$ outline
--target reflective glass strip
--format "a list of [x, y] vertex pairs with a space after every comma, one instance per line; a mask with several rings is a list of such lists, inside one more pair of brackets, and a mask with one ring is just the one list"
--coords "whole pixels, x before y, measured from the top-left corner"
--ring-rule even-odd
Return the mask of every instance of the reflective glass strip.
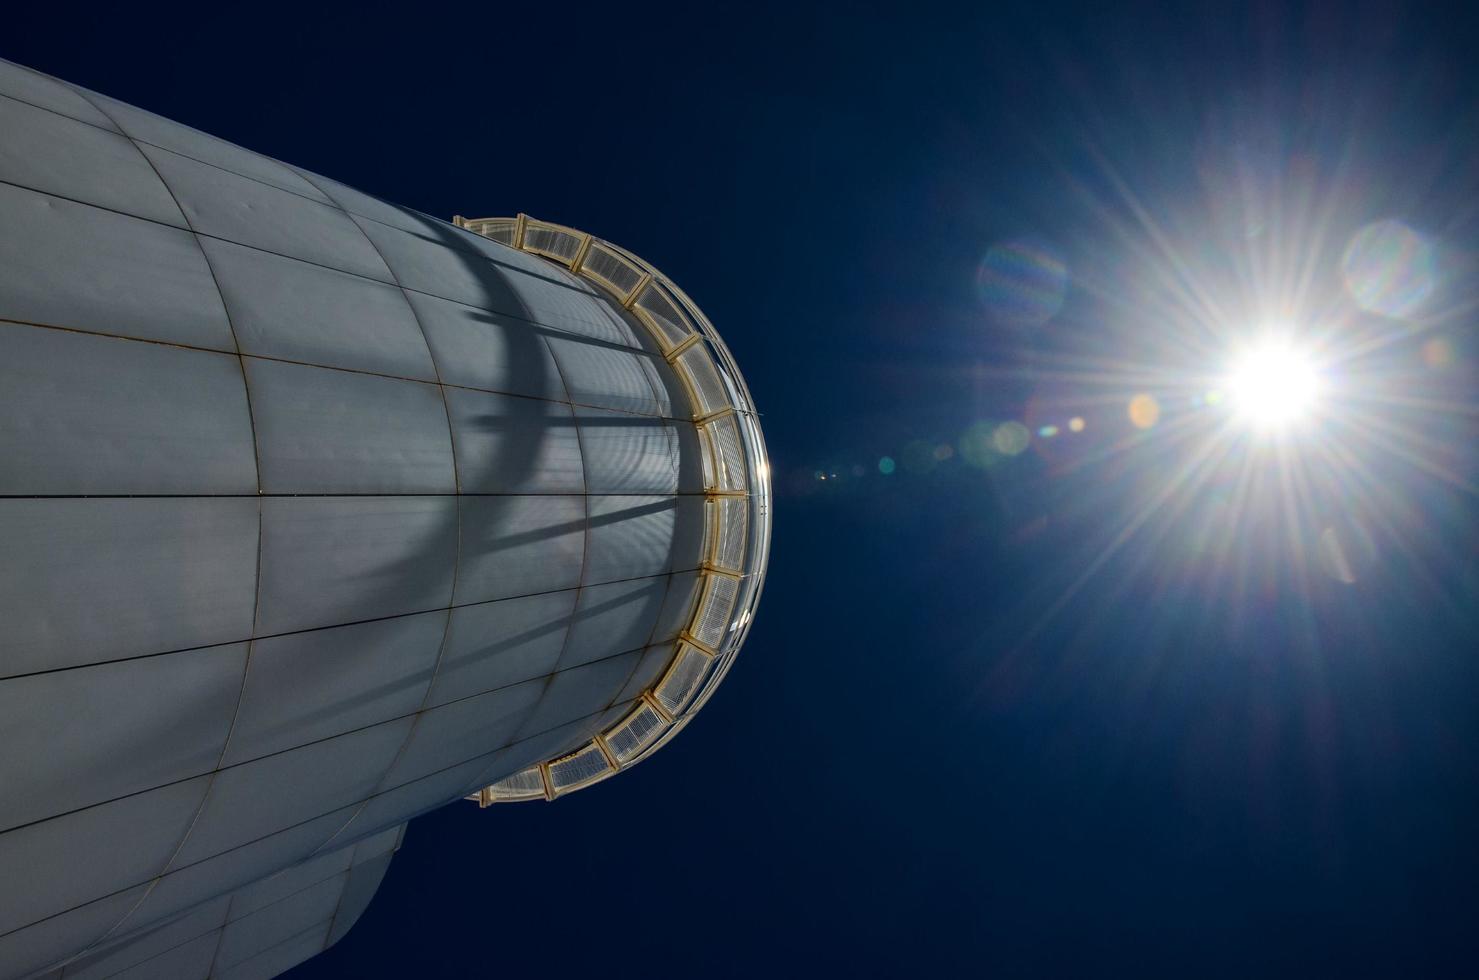
[[587, 253], [581, 267], [581, 273], [606, 285], [620, 297], [625, 298], [641, 280], [643, 275], [641, 270], [624, 258], [604, 248], [598, 243], [593, 243]]
[[555, 792], [561, 792], [595, 779], [610, 772], [610, 766], [604, 754], [594, 742], [577, 752], [550, 763], [548, 767], [551, 785]]
[[730, 403], [724, 386], [704, 345], [700, 342], [690, 347], [675, 359], [675, 365], [688, 383], [696, 401], [695, 416], [705, 416], [729, 407]]
[[672, 715], [678, 715], [692, 698], [698, 689], [713, 659], [696, 647], [686, 643], [681, 645], [679, 655], [655, 690], [654, 695], [660, 704]]
[[515, 237], [516, 222], [511, 220], [500, 220], [469, 223], [465, 226], [469, 229], [489, 238], [511, 246]]
[[703, 473], [703, 485], [706, 490], [712, 490], [719, 489], [717, 479], [715, 464], [715, 450], [712, 437], [708, 430], [708, 426], [696, 426], [697, 435], [700, 443], [700, 451]]
[[747, 490], [743, 446], [736, 420], [732, 415], [715, 419], [704, 425], [712, 442], [717, 468], [715, 489], [723, 491]]
[[742, 571], [746, 537], [748, 502], [746, 498], [726, 497], [707, 500], [708, 518], [708, 540], [710, 560], [718, 567], [738, 572]]
[[635, 304], [634, 309], [657, 335], [665, 350], [669, 350], [679, 345], [693, 333], [693, 328], [687, 317], [682, 314], [665, 289], [655, 283], [643, 290]]
[[579, 250], [581, 238], [564, 231], [531, 223], [526, 227], [524, 243], [525, 250], [548, 255], [567, 262], [573, 259]]
[[544, 796], [544, 785], [539, 766], [533, 766], [500, 780], [489, 787], [490, 795], [497, 799], [524, 799]]
[[705, 541], [703, 553], [707, 561], [716, 562], [716, 556], [720, 549], [721, 523], [721, 512], [718, 506], [718, 500], [710, 498], [705, 504]]
[[606, 736], [607, 743], [619, 763], [624, 763], [639, 754], [647, 746], [657, 739], [667, 727], [660, 714], [649, 705], [644, 703], [621, 724]]
[[706, 580], [704, 596], [691, 631], [695, 639], [715, 650], [720, 650], [730, 626], [740, 580], [711, 574]]

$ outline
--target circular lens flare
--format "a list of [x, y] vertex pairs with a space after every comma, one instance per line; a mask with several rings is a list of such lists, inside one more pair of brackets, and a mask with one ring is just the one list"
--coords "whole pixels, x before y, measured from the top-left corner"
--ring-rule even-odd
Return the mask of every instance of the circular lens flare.
[[1320, 380], [1311, 360], [1284, 341], [1268, 340], [1244, 352], [1234, 364], [1226, 380], [1225, 388], [1238, 415], [1258, 427], [1267, 429], [1284, 427], [1296, 423], [1307, 416], [1319, 396]]

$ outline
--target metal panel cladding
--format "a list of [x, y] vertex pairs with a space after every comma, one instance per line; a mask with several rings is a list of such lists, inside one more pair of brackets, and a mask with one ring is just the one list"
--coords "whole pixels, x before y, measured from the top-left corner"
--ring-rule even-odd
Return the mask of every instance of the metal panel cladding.
[[144, 964], [168, 976], [270, 976], [336, 941], [367, 903], [408, 818], [580, 746], [633, 712], [690, 618], [704, 546], [705, 496], [694, 422], [672, 395], [683, 388], [649, 331], [604, 289], [545, 260], [22, 67], [0, 62], [0, 690], [0, 976], [105, 976]]

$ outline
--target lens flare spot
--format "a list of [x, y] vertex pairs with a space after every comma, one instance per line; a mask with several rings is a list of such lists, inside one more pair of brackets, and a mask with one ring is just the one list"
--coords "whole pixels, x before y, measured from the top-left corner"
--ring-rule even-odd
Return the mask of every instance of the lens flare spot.
[[1443, 337], [1435, 337], [1425, 342], [1421, 349], [1421, 356], [1425, 365], [1432, 370], [1441, 370], [1452, 366], [1456, 359], [1454, 347], [1448, 339]]
[[1084, 431], [1086, 424], [1085, 420], [1081, 417], [1075, 416], [1069, 420], [1068, 427], [1071, 432], [1078, 433]]
[[947, 460], [954, 456], [955, 451], [953, 446], [947, 443], [943, 443], [936, 446], [934, 450], [934, 456], [936, 460], [942, 462]]
[[978, 266], [976, 281], [978, 295], [989, 315], [998, 322], [1008, 326], [1023, 327], [1037, 326], [1051, 319], [1062, 307], [1066, 293], [1069, 275], [1066, 263], [1053, 249], [1040, 243], [1018, 241], [993, 245]]
[[992, 445], [994, 425], [991, 421], [979, 421], [968, 427], [959, 439], [960, 452], [965, 462], [974, 467], [987, 470], [1001, 458]]
[[1346, 585], [1354, 585], [1377, 564], [1377, 550], [1373, 538], [1361, 523], [1351, 520], [1339, 520], [1332, 525], [1324, 527], [1318, 538], [1317, 555], [1321, 569], [1332, 578]]
[[895, 472], [896, 466], [894, 459], [888, 456], [882, 456], [877, 464], [879, 472], [884, 475], [890, 475]]
[[1008, 421], [996, 427], [992, 434], [992, 446], [998, 452], [1007, 456], [1016, 456], [1026, 449], [1030, 441], [1030, 434], [1025, 425], [1016, 421]]
[[1049, 424], [1039, 428], [1038, 433], [1039, 437], [1044, 438], [1051, 438], [1057, 435], [1059, 431], [1057, 426]]
[[1402, 318], [1413, 314], [1432, 293], [1436, 284], [1435, 257], [1433, 245], [1423, 236], [1397, 220], [1383, 220], [1364, 227], [1351, 239], [1341, 260], [1341, 271], [1347, 290], [1358, 305], [1367, 311], [1395, 318]]
[[1135, 427], [1141, 429], [1148, 429], [1152, 427], [1158, 422], [1161, 410], [1158, 401], [1151, 395], [1147, 393], [1136, 394], [1130, 401], [1127, 410], [1128, 417]]

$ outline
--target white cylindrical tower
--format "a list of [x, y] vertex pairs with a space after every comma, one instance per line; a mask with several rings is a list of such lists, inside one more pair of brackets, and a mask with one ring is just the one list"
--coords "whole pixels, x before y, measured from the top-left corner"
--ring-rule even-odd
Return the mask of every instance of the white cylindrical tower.
[[410, 817], [470, 794], [482, 802], [557, 797], [634, 765], [683, 727], [724, 675], [748, 630], [762, 582], [769, 540], [768, 471], [753, 404], [732, 357], [701, 310], [659, 271], [613, 244], [528, 217], [442, 222], [59, 80], [0, 61], [0, 670], [0, 978], [106, 976], [130, 969], [168, 977], [272, 976], [337, 941], [369, 902]]

